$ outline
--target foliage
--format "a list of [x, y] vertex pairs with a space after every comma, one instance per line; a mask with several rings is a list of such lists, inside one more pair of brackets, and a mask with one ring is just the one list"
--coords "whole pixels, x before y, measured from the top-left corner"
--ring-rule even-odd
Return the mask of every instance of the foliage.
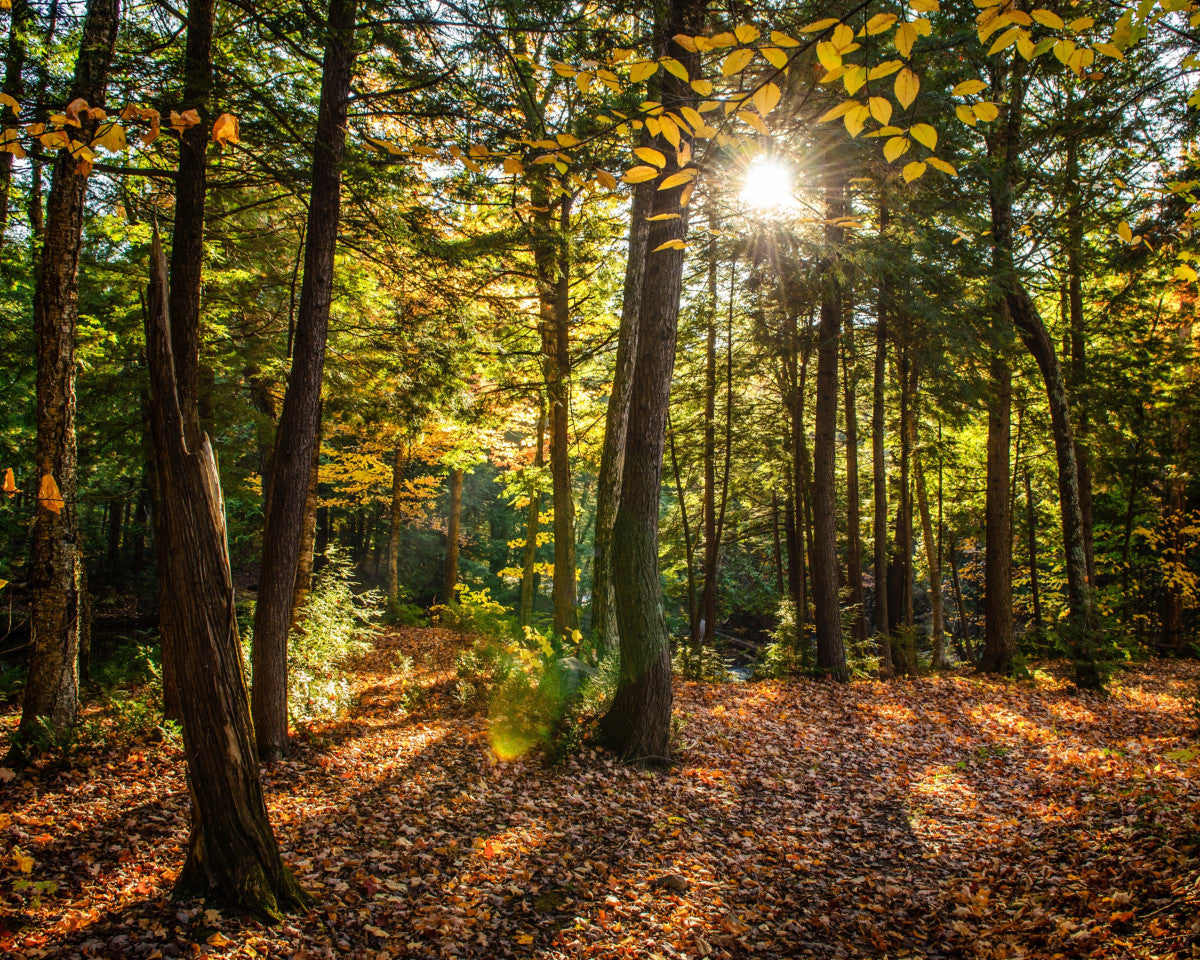
[[672, 669], [674, 673], [688, 680], [715, 683], [727, 681], [731, 676], [727, 662], [721, 653], [714, 647], [702, 645], [698, 648], [685, 640], [678, 643], [672, 659]]
[[802, 632], [798, 626], [796, 604], [789, 598], [785, 597], [779, 601], [776, 627], [769, 633], [770, 641], [763, 651], [762, 659], [755, 672], [760, 676], [771, 678], [783, 678], [807, 675], [814, 667], [811, 625], [807, 623]]

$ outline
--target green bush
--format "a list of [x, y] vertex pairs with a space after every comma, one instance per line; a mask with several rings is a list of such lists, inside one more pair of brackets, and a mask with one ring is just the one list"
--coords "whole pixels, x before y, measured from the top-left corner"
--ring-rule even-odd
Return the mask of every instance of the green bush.
[[790, 598], [784, 598], [779, 601], [776, 628], [768, 634], [772, 640], [763, 651], [762, 659], [755, 672], [759, 677], [774, 678], [784, 678], [809, 674], [814, 666], [811, 632], [806, 625], [803, 634], [798, 627], [796, 605]]
[[473, 591], [468, 584], [460, 583], [456, 588], [458, 596], [455, 602], [431, 607], [430, 611], [434, 624], [464, 633], [505, 640], [521, 639], [522, 631], [512, 610], [492, 598], [486, 586]]
[[688, 680], [717, 683], [728, 681], [731, 676], [728, 664], [719, 651], [712, 647], [701, 645], [698, 649], [685, 641], [678, 645], [672, 660], [672, 668], [674, 673]]
[[397, 600], [388, 602], [383, 618], [384, 625], [403, 627], [425, 627], [430, 625], [430, 618], [427, 612], [421, 607], [414, 603]]

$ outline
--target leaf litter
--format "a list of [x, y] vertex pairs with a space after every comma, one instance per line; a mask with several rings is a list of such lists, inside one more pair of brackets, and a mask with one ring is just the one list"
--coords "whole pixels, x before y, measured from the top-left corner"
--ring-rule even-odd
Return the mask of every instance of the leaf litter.
[[[657, 773], [623, 765], [602, 751], [586, 749], [554, 767], [531, 757], [502, 763], [490, 752], [483, 710], [454, 698], [454, 658], [466, 640], [444, 629], [405, 629], [386, 632], [358, 665], [359, 705], [349, 719], [305, 731], [289, 759], [264, 770], [264, 786], [283, 857], [316, 900], [310, 911], [273, 928], [169, 895], [183, 859], [188, 820], [182, 752], [166, 744], [126, 744], [64, 764], [48, 762], [0, 780], [0, 955], [16, 957], [354, 957], [810, 957], [1047, 958], [1200, 956], [1200, 770], [1187, 708], [1196, 665], [1150, 663], [1117, 675], [1108, 696], [1082, 695], [1043, 673], [1035, 685], [957, 676], [837, 685], [808, 681], [676, 686], [676, 712], [685, 722], [676, 766]], [[417, 665], [406, 679], [393, 666], [405, 655]], [[17, 724], [12, 714], [0, 718], [5, 740]]]

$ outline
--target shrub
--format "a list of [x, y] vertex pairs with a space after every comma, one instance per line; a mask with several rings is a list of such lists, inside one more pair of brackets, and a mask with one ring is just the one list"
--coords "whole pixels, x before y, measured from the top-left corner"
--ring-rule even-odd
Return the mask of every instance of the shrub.
[[762, 660], [755, 673], [760, 676], [770, 678], [792, 677], [809, 673], [814, 667], [812, 639], [807, 624], [802, 634], [797, 623], [796, 604], [789, 598], [784, 598], [779, 601], [776, 628], [769, 633], [771, 641], [764, 650]]
[[716, 648], [702, 645], [698, 648], [688, 643], [680, 643], [672, 660], [673, 672], [689, 680], [704, 682], [724, 682], [729, 680], [731, 676], [727, 662]]

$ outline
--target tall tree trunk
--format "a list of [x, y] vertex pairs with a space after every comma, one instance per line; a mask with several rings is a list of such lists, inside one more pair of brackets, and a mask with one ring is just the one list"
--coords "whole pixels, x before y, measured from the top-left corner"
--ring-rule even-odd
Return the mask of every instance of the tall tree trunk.
[[[527, 627], [532, 621], [536, 596], [536, 559], [541, 500], [540, 491], [531, 486], [528, 510], [527, 530], [524, 548], [520, 608], [520, 624]], [[539, 416], [537, 430], [537, 448], [535, 452], [534, 465], [538, 468], [543, 467], [545, 462], [545, 435], [547, 424], [546, 396], [539, 394]]]
[[849, 310], [842, 340], [842, 355], [847, 478], [847, 572], [851, 609], [851, 634], [858, 643], [866, 643], [867, 631], [863, 586], [860, 517], [856, 383], [853, 321]]
[[1015, 652], [1012, 618], [1011, 559], [1010, 443], [1011, 433], [1011, 370], [997, 347], [993, 347], [988, 409], [987, 462], [985, 534], [984, 641], [980, 670], [1005, 675], [1011, 671]]
[[313, 151], [312, 184], [306, 233], [305, 262], [293, 356], [272, 461], [270, 511], [265, 525], [259, 592], [254, 621], [252, 705], [258, 749], [263, 760], [278, 759], [287, 744], [287, 644], [301, 536], [301, 528], [320, 416], [320, 400], [333, 281], [334, 259], [340, 216], [341, 165], [345, 142], [347, 109], [354, 63], [354, 35], [357, 0], [331, 0], [327, 18], [323, 76]]
[[965, 654], [968, 661], [974, 663], [976, 659], [970, 635], [971, 632], [962, 590], [957, 561], [957, 545], [952, 541], [950, 545], [950, 557], [951, 579], [958, 615], [960, 631]]
[[[813, 501], [814, 537], [813, 591], [817, 650], [816, 671], [839, 681], [847, 681], [848, 673], [841, 629], [839, 603], [839, 565], [837, 544], [836, 455], [839, 338], [841, 331], [842, 287], [837, 264], [844, 232], [842, 228], [830, 225], [825, 227], [826, 261], [818, 338], [817, 392], [815, 422]], [[824, 189], [826, 221], [833, 221], [846, 215], [844, 174], [836, 171], [827, 174]]]
[[[688, 208], [680, 205], [684, 186], [655, 190], [649, 215], [680, 214], [678, 219], [652, 220], [646, 245], [647, 255], [642, 294], [621, 499], [614, 525], [613, 566], [622, 667], [613, 701], [602, 722], [602, 736], [609, 746], [627, 758], [656, 763], [669, 758], [672, 702], [670, 645], [663, 613], [657, 539], [659, 503], [667, 411], [673, 372], [684, 254], [679, 248], [657, 249], [666, 243], [686, 240]], [[705, 0], [669, 0], [657, 24], [657, 49], [672, 52], [690, 74], [698, 70], [698, 56], [669, 39], [678, 34], [695, 35], [703, 26]], [[672, 75], [660, 73], [662, 99], [679, 107], [696, 105], [697, 97], [690, 85]], [[670, 158], [676, 153], [660, 136], [659, 148]], [[691, 145], [690, 136], [681, 129], [681, 144]]]
[[784, 593], [783, 560], [780, 535], [780, 522], [777, 491], [772, 489], [771, 499], [772, 515], [773, 557], [776, 581], [776, 592], [782, 597]]
[[[1087, 574], [1086, 539], [1068, 391], [1054, 345], [1036, 307], [1022, 283], [1013, 258], [1012, 196], [1020, 147], [1020, 133], [1025, 87], [1022, 61], [1014, 57], [1005, 115], [987, 144], [995, 166], [989, 183], [995, 274], [1014, 326], [1037, 363], [1045, 386], [1055, 444], [1070, 612], [1067, 637], [1074, 663], [1076, 684], [1084, 688], [1102, 687], [1103, 679], [1095, 648], [1099, 625], [1094, 595]], [[993, 100], [1001, 100], [1004, 90], [994, 90]]]
[[617, 629], [611, 558], [612, 532], [621, 490], [634, 361], [636, 357], [638, 324], [647, 251], [646, 244], [650, 225], [646, 218], [652, 196], [653, 184], [635, 186], [631, 203], [628, 248], [616, 357], [606, 416], [605, 432], [598, 478], [594, 542], [592, 630], [601, 651], [615, 650], [619, 641]]
[[[37, 339], [37, 434], [35, 455], [39, 488], [51, 477], [58, 487], [59, 497], [39, 497], [35, 516], [32, 566], [30, 570], [32, 649], [18, 737], [26, 742], [35, 736], [43, 720], [59, 727], [75, 723], [78, 697], [78, 650], [81, 608], [81, 556], [76, 501], [75, 372], [78, 278], [87, 177], [68, 149], [62, 149], [55, 161], [45, 237], [32, 301]], [[118, 0], [89, 0], [70, 99], [82, 98], [94, 107], [102, 106], [118, 28]], [[82, 117], [79, 128], [65, 128], [77, 143], [90, 143], [97, 121]]]
[[1044, 634], [1044, 624], [1040, 596], [1037, 550], [1037, 529], [1035, 504], [1033, 499], [1030, 475], [1027, 465], [1024, 471], [1024, 484], [1026, 504], [1026, 524], [1027, 546], [1031, 591], [1031, 600], [1033, 609], [1035, 630], [1039, 638]]
[[946, 668], [944, 616], [941, 565], [938, 544], [935, 539], [921, 455], [915, 451], [913, 461], [918, 502], [929, 577], [932, 614], [931, 630], [932, 666], [935, 670]]
[[[2, 87], [3, 92], [19, 102], [24, 93], [24, 72], [29, 35], [34, 25], [34, 13], [29, 0], [12, 0], [5, 72]], [[13, 153], [0, 153], [0, 249], [4, 245], [6, 229], [9, 214]], [[4, 129], [10, 129], [18, 123], [18, 118], [11, 108], [5, 107], [0, 110], [0, 123]]]
[[399, 567], [399, 539], [403, 520], [402, 505], [403, 481], [408, 462], [409, 435], [404, 431], [399, 431], [396, 438], [393, 458], [389, 532], [386, 561], [386, 589], [389, 602], [396, 603], [399, 595], [398, 571]]
[[188, 446], [175, 378], [165, 259], [156, 233], [151, 248], [152, 271], [146, 320], [147, 357], [151, 381], [152, 431], [161, 490], [159, 499], [171, 542], [180, 546], [167, 555], [167, 600], [174, 632], [174, 652], [184, 682], [180, 686], [183, 735], [193, 819], [185, 863], [175, 886], [178, 893], [203, 896], [274, 920], [284, 911], [305, 906], [308, 899], [282, 862], [264, 802], [248, 708], [227, 549], [224, 510], [215, 460], [207, 437], [202, 434], [196, 449]]
[[[891, 278], [884, 272], [879, 279], [872, 400], [872, 445], [874, 532], [874, 597], [873, 624], [882, 673], [889, 677], [894, 671], [892, 660], [888, 611], [887, 479], [885, 441], [886, 418], [885, 395], [887, 361], [888, 317], [891, 307]], [[888, 207], [884, 199], [880, 204], [879, 230], [881, 238], [886, 236], [889, 219]]]
[[709, 225], [712, 232], [708, 250], [708, 291], [705, 362], [703, 469], [704, 572], [700, 614], [703, 626], [702, 636], [693, 638], [698, 643], [711, 644], [714, 636], [716, 609], [716, 570], [719, 547], [717, 532], [716, 489], [716, 430], [715, 407], [717, 383], [716, 373], [717, 311], [717, 234], [715, 230], [715, 215], [710, 211]]
[[455, 603], [458, 578], [458, 564], [464, 472], [462, 468], [453, 468], [450, 477], [451, 486], [447, 532], [447, 541], [443, 585], [443, 604]]

